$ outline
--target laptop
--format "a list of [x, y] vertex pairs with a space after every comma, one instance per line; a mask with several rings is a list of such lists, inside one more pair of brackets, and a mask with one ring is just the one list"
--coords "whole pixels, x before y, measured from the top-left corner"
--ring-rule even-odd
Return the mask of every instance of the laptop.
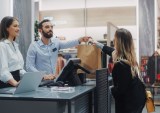
[[37, 91], [36, 90], [38, 87], [44, 75], [44, 72], [29, 72], [25, 73], [20, 81], [19, 85], [17, 86], [19, 87], [12, 87], [4, 88], [0, 89], [0, 94], [16, 94], [29, 92], [33, 91]]

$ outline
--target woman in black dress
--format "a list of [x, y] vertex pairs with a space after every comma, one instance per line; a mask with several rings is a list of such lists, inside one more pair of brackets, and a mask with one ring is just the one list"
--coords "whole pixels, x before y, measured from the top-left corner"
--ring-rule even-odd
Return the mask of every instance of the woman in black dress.
[[115, 32], [114, 43], [114, 48], [109, 47], [97, 42], [94, 42], [96, 45], [97, 46], [101, 48], [103, 52], [111, 56], [112, 55], [114, 66], [112, 71], [113, 83], [114, 84], [112, 88], [111, 86], [111, 92], [115, 100], [115, 109], [116, 113], [142, 113], [146, 100], [145, 86], [144, 85], [141, 81], [138, 74], [138, 65], [136, 60], [136, 56], [135, 52], [134, 45], [131, 33], [127, 30], [122, 28], [120, 29], [119, 29]]

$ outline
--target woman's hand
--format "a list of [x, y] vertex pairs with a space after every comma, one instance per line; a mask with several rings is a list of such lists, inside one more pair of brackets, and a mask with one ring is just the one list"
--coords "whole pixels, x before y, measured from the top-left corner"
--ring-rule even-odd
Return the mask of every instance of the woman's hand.
[[15, 79], [12, 79], [8, 81], [9, 84], [15, 87], [17, 87], [19, 85], [19, 81], [18, 83]]
[[94, 45], [98, 48], [101, 48], [102, 49], [104, 45], [103, 44], [96, 41], [97, 40], [90, 39], [89, 42], [89, 44]]
[[98, 42], [95, 40], [91, 39], [90, 38], [88, 43], [92, 45], [96, 45]]

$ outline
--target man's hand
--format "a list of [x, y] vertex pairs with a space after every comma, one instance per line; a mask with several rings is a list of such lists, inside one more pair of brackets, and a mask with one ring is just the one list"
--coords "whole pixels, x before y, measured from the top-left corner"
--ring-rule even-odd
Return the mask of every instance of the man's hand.
[[56, 78], [55, 75], [51, 74], [47, 75], [46, 74], [43, 78], [43, 80], [52, 80]]
[[80, 38], [79, 39], [80, 44], [82, 42], [88, 42], [91, 37], [89, 36], [85, 36]]

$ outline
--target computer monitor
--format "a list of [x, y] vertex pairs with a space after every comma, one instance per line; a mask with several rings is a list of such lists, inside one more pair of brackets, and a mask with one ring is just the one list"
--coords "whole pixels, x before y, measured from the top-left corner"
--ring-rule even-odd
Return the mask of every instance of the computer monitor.
[[78, 75], [77, 74], [77, 69], [80, 69], [89, 74], [91, 72], [79, 65], [81, 62], [80, 58], [70, 58], [67, 62], [66, 64], [61, 71], [58, 78], [57, 77], [56, 82], [61, 81], [68, 84], [70, 86], [74, 86], [81, 85], [82, 83]]

